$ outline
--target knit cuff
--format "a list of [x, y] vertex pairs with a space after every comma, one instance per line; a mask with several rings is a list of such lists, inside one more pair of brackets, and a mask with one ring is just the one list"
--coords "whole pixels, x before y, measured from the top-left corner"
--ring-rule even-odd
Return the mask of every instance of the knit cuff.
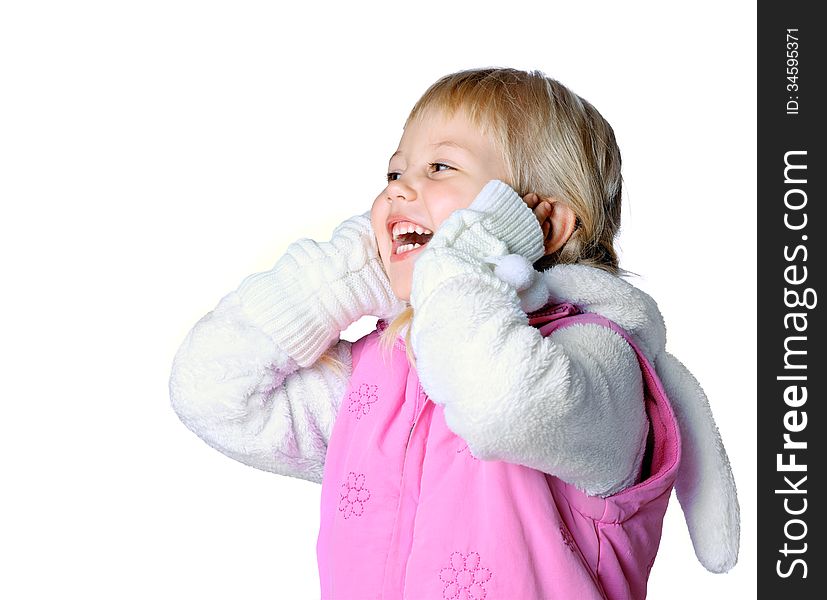
[[300, 240], [289, 247], [287, 252], [270, 271], [251, 275], [242, 282], [237, 291], [245, 312], [253, 323], [270, 336], [276, 344], [301, 367], [311, 366], [338, 338], [341, 332], [362, 316], [372, 314], [384, 318], [394, 317], [405, 305], [394, 296], [380, 259], [368, 250], [361, 249], [364, 262], [354, 258], [361, 250], [356, 248], [346, 253], [340, 235], [334, 244]]
[[298, 281], [290, 277], [286, 264], [293, 259], [288, 255], [283, 257], [271, 271], [253, 274], [246, 278], [237, 289], [244, 311], [255, 325], [270, 336], [279, 347], [301, 367], [308, 366], [325, 351], [339, 333], [332, 319], [312, 301], [309, 292]]
[[510, 252], [523, 256], [533, 264], [544, 255], [544, 236], [537, 218], [527, 204], [510, 186], [499, 180], [490, 180], [468, 208], [492, 215], [485, 220], [485, 229], [507, 244]]

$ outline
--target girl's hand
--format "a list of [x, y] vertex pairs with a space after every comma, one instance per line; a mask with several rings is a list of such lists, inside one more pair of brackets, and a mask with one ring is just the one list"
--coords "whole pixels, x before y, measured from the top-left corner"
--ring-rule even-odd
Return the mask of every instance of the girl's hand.
[[552, 206], [550, 201], [540, 198], [536, 193], [528, 193], [523, 198], [524, 202], [532, 209], [540, 224], [543, 234], [544, 241], [546, 240], [550, 231], [551, 223], [549, 217], [552, 211]]
[[503, 255], [512, 253], [524, 256], [531, 262], [538, 260], [544, 255], [544, 243], [543, 232], [533, 210], [515, 190], [500, 180], [490, 180], [467, 208], [455, 210], [438, 228], [424, 250], [417, 258], [418, 263], [424, 255], [438, 248], [448, 247], [462, 251], [477, 259], [482, 259], [488, 256]]
[[537, 276], [531, 265], [544, 255], [543, 231], [538, 221], [548, 213], [547, 207], [540, 207], [539, 218], [530, 203], [536, 205], [537, 201], [531, 197], [528, 202], [503, 181], [493, 180], [487, 183], [468, 208], [456, 210], [442, 223], [416, 261], [413, 269], [410, 304], [417, 311], [442, 283], [460, 274], [475, 275], [482, 278], [492, 274], [492, 264], [495, 285], [504, 281], [516, 288], [522, 305], [530, 311], [540, 307], [534, 304], [546, 299], [532, 293], [524, 305], [522, 292], [533, 284]]

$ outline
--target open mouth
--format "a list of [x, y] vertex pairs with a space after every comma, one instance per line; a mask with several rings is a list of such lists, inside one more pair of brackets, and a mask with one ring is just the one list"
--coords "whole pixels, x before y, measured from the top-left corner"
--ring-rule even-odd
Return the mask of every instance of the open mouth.
[[392, 230], [392, 245], [391, 260], [398, 260], [408, 254], [424, 247], [430, 240], [433, 236], [433, 232], [426, 227], [409, 222], [401, 222], [394, 224]]

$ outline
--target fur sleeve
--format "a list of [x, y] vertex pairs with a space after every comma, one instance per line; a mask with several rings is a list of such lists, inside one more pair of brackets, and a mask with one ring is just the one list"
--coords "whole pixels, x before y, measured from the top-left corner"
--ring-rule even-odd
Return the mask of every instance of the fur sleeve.
[[473, 455], [484, 460], [502, 460], [528, 466], [559, 477], [592, 495], [609, 496], [636, 482], [643, 454], [648, 425], [643, 402], [642, 378], [634, 351], [618, 334], [597, 325], [575, 325], [544, 337], [528, 323], [515, 288], [494, 276], [491, 270], [451, 256], [453, 249], [442, 249], [427, 259], [434, 263], [418, 265], [424, 283], [429, 269], [450, 270], [456, 275], [440, 278], [417, 308], [412, 327], [412, 342], [423, 387], [434, 402], [443, 405], [448, 426], [468, 443]]
[[203, 317], [190, 331], [175, 356], [169, 382], [172, 406], [184, 424], [209, 445], [235, 460], [263, 470], [320, 483], [327, 446], [335, 417], [351, 373], [351, 343], [341, 339], [330, 351], [346, 367], [343, 373], [319, 362], [301, 369], [245, 313], [239, 295], [234, 292], [224, 297], [215, 309]]

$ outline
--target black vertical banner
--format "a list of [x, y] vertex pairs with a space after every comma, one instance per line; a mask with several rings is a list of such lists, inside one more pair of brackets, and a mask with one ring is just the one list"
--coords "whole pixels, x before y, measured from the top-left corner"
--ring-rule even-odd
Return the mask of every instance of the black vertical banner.
[[758, 247], [757, 251], [758, 311], [758, 598], [827, 598], [824, 525], [827, 440], [825, 417], [827, 366], [824, 359], [825, 333], [822, 303], [827, 301], [823, 284], [825, 269], [825, 213], [827, 169], [822, 113], [827, 109], [824, 80], [825, 22], [815, 14], [820, 3], [789, 2], [758, 3], [758, 170]]

